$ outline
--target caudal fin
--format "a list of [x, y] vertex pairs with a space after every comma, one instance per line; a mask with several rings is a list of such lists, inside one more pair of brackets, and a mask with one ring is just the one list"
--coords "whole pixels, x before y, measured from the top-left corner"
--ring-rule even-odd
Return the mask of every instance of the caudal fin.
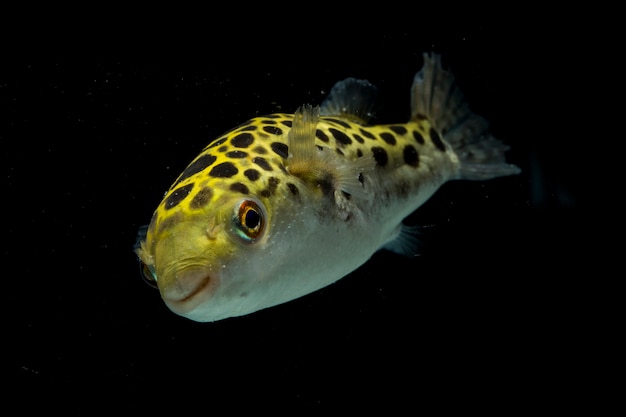
[[462, 93], [456, 84], [452, 74], [442, 68], [440, 55], [424, 53], [424, 67], [415, 75], [411, 91], [411, 116], [414, 120], [426, 118], [430, 121], [439, 134], [453, 149], [460, 161], [457, 179], [482, 180], [521, 173], [520, 167], [506, 163], [505, 152], [510, 148], [492, 136], [488, 131], [488, 123], [485, 119], [471, 111], [465, 101]]

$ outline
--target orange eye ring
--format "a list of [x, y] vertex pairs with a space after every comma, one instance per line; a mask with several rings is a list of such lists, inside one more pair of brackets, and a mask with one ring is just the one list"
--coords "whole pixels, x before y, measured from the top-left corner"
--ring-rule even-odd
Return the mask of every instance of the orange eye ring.
[[252, 200], [243, 200], [236, 209], [235, 215], [233, 220], [235, 224], [238, 237], [242, 239], [244, 242], [251, 243], [257, 240], [265, 230], [265, 212], [260, 204]]

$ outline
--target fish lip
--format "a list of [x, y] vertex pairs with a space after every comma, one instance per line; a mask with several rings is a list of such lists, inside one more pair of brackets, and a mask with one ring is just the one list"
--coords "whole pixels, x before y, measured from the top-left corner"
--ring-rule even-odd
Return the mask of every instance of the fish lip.
[[186, 316], [191, 312], [199, 305], [210, 299], [217, 289], [219, 277], [205, 269], [195, 269], [176, 273], [174, 280], [166, 285], [159, 288], [163, 299], [168, 308], [178, 315]]

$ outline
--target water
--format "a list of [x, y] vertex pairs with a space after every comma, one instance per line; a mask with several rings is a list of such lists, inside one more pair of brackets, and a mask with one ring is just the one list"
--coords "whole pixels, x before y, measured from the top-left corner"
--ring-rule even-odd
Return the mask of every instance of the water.
[[[449, 378], [470, 389], [476, 376], [487, 376], [485, 390], [522, 402], [504, 386], [517, 384], [515, 375], [527, 376], [543, 372], [547, 354], [560, 375], [568, 376], [567, 356], [554, 355], [571, 335], [573, 323], [569, 295], [578, 293], [580, 282], [570, 277], [577, 247], [572, 226], [578, 213], [580, 189], [570, 161], [579, 155], [562, 140], [526, 121], [533, 116], [523, 100], [540, 76], [527, 72], [527, 45], [510, 41], [504, 50], [492, 40], [503, 36], [500, 28], [481, 25], [443, 35], [394, 31], [380, 36], [371, 35], [342, 52], [343, 43], [319, 49], [317, 57], [294, 54], [288, 63], [265, 48], [233, 60], [239, 49], [155, 59], [90, 56], [83, 59], [62, 56], [14, 60], [0, 71], [5, 190], [5, 301], [11, 332], [5, 340], [14, 351], [7, 355], [10, 379], [25, 390], [60, 386], [69, 391], [96, 383], [131, 391], [154, 385], [156, 404], [165, 386], [207, 377], [211, 399], [239, 392], [245, 397], [309, 406], [369, 401], [417, 407], [415, 396], [427, 386], [446, 385]], [[171, 314], [154, 290], [141, 281], [132, 249], [139, 226], [145, 224], [172, 181], [209, 140], [253, 116], [278, 111], [291, 112], [304, 103], [318, 104], [335, 81], [349, 76], [365, 78], [380, 87], [383, 101], [377, 122], [405, 121], [409, 111], [408, 87], [421, 64], [421, 53], [434, 47], [454, 71], [473, 109], [490, 120], [495, 134], [512, 146], [511, 161], [524, 169], [522, 176], [483, 183], [448, 184], [408, 221], [429, 226], [423, 256], [412, 259], [379, 252], [363, 268], [320, 292], [253, 315], [212, 324], [197, 324]], [[145, 410], [146, 402], [134, 399], [127, 407]]]

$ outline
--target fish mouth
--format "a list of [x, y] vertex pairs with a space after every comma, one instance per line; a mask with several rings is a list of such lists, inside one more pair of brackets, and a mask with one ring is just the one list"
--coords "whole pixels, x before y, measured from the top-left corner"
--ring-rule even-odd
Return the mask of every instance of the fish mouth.
[[160, 286], [161, 296], [170, 310], [179, 315], [185, 316], [192, 311], [199, 305], [209, 300], [217, 288], [217, 284], [218, 280], [216, 276], [203, 269], [199, 269], [180, 272], [176, 273], [173, 279], [167, 281], [166, 285]]

